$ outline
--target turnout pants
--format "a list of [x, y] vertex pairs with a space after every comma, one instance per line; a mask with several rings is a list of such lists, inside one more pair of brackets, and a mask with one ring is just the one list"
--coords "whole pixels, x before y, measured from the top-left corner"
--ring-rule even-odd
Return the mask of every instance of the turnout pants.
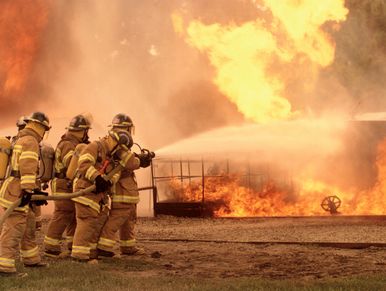
[[130, 252], [135, 245], [134, 229], [136, 218], [136, 204], [129, 204], [129, 208], [113, 208], [110, 212], [109, 217], [102, 231], [100, 238], [98, 242], [98, 248], [102, 250], [113, 252], [115, 243], [115, 237], [118, 231], [120, 232], [120, 248], [122, 255], [126, 252]]
[[66, 238], [67, 247], [70, 251], [72, 248], [72, 244], [75, 231], [76, 227], [75, 206], [73, 201], [69, 200], [65, 200], [61, 201], [55, 201], [55, 209], [52, 218], [48, 227], [47, 233], [44, 240], [45, 250], [52, 253], [61, 253], [61, 243], [63, 239], [63, 234], [66, 230]]
[[88, 206], [77, 202], [75, 202], [76, 216], [76, 222], [77, 224], [74, 236], [71, 257], [82, 260], [90, 260], [90, 246], [93, 236], [98, 225], [98, 218], [100, 214], [95, 210]]
[[22, 260], [25, 265], [32, 265], [41, 262], [38, 245], [36, 243], [35, 235], [36, 225], [35, 216], [32, 210], [30, 208], [27, 212], [13, 211], [8, 218], [4, 222], [0, 238], [0, 272], [5, 272], [9, 273], [16, 272], [15, 264], [15, 260], [20, 250]]
[[42, 223], [42, 219], [41, 206], [35, 206], [34, 205], [33, 210], [35, 214], [36, 227], [38, 230], [38, 226], [41, 227]]
[[109, 216], [109, 208], [105, 205], [102, 210], [99, 214], [97, 218], [95, 229], [91, 238], [90, 245], [90, 259], [97, 259], [98, 256], [97, 251], [97, 244], [101, 234], [103, 228]]

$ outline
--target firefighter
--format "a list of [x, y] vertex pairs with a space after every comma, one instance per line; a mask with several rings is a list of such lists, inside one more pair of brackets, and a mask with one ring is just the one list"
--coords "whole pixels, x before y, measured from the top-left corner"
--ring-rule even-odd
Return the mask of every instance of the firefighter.
[[[145, 252], [142, 249], [137, 247], [134, 234], [134, 230], [136, 219], [136, 210], [139, 199], [139, 194], [134, 170], [150, 165], [149, 159], [143, 155], [136, 155], [129, 151], [126, 153], [120, 152], [117, 154], [124, 154], [127, 161], [125, 169], [122, 171], [118, 182], [114, 184], [112, 199], [112, 208], [106, 224], [103, 229], [98, 244], [98, 255], [109, 257], [114, 256], [113, 249], [115, 242], [115, 236], [118, 231], [120, 232], [120, 250], [122, 255], [131, 255]], [[114, 117], [111, 126], [114, 132], [126, 132], [130, 134], [134, 133], [134, 126], [131, 119], [128, 115], [120, 113]]]
[[[75, 259], [81, 261], [90, 261], [90, 256], [91, 244], [95, 235], [98, 231], [98, 227], [100, 215], [108, 199], [107, 195], [112, 183], [104, 179], [103, 175], [111, 171], [114, 166], [114, 162], [112, 158], [118, 150], [128, 151], [130, 136], [126, 133], [117, 133], [109, 130], [109, 134], [100, 140], [92, 142], [83, 150], [78, 163], [77, 176], [74, 181], [74, 191], [78, 191], [86, 188], [90, 186], [94, 183], [96, 187], [95, 192], [71, 199], [75, 201], [76, 217], [77, 224], [74, 237], [71, 256]], [[126, 159], [119, 162], [125, 167]], [[113, 179], [118, 180], [120, 174], [116, 174]]]
[[[36, 231], [39, 231], [41, 229], [42, 225], [42, 219], [41, 210], [41, 206], [37, 206], [36, 204], [32, 204], [33, 211], [35, 215], [36, 229]], [[18, 129], [18, 133], [25, 128], [26, 124], [25, 120], [26, 116], [22, 116], [17, 120], [16, 125]], [[16, 136], [12, 137], [12, 144], [15, 144], [18, 136], [17, 134]]]
[[[91, 127], [91, 122], [85, 115], [77, 115], [71, 120], [66, 132], [61, 138], [56, 148], [54, 166], [55, 177], [51, 182], [52, 195], [61, 195], [65, 193], [72, 193], [72, 182], [66, 175], [67, 170], [74, 153], [76, 146], [81, 143], [88, 143], [88, 132]], [[75, 214], [75, 206], [73, 200], [59, 200], [54, 202], [55, 206], [54, 212], [52, 217], [44, 240], [45, 252], [46, 256], [57, 258], [61, 252], [61, 245], [63, 233], [66, 229], [66, 238], [67, 248], [71, 251], [73, 237], [76, 225]]]
[[[35, 224], [34, 215], [30, 208], [30, 200], [33, 193], [41, 193], [37, 179], [39, 164], [39, 144], [45, 134], [50, 128], [48, 116], [41, 112], [35, 112], [23, 120], [26, 122], [25, 128], [20, 131], [17, 139], [13, 148], [10, 165], [11, 171], [10, 177], [6, 179], [0, 190], [0, 205], [4, 208], [8, 208], [21, 197], [21, 204], [7, 218], [4, 223], [0, 237], [0, 275], [18, 275], [22, 276], [26, 274], [16, 272], [15, 264], [15, 260], [18, 255], [19, 251], [23, 262], [26, 267], [45, 267], [48, 265], [40, 261], [39, 249], [35, 240]], [[35, 201], [34, 204], [39, 206], [47, 203], [45, 202]]]
[[[24, 129], [27, 123], [26, 123], [25, 119], [26, 117], [24, 116], [22, 116], [17, 120], [16, 125], [18, 129], [18, 133], [22, 130]], [[15, 144], [18, 136], [18, 134], [16, 136], [12, 137], [12, 144]]]

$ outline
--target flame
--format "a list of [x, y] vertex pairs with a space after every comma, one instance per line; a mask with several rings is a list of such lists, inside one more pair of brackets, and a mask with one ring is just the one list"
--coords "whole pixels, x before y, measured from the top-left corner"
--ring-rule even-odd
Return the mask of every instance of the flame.
[[25, 97], [25, 92], [40, 46], [40, 40], [42, 36], [43, 30], [47, 23], [48, 19], [48, 11], [49, 1], [43, 0], [26, 1], [22, 0], [4, 0], [0, 2], [0, 97], [2, 101], [6, 100], [10, 100], [16, 97]]
[[[346, 215], [386, 215], [386, 138], [379, 143], [376, 164], [378, 172], [377, 181], [373, 187], [366, 191], [360, 191], [353, 189], [344, 189], [314, 179], [298, 177], [293, 179], [293, 185], [283, 186], [272, 180], [266, 181], [259, 190], [253, 189], [246, 186], [241, 182], [241, 174], [228, 174], [220, 173], [217, 177], [205, 177], [204, 190], [205, 203], [213, 204], [214, 215], [220, 217], [242, 217], [265, 216], [287, 216], [330, 215], [321, 206], [322, 201], [326, 196], [337, 195], [342, 202], [339, 213]], [[177, 201], [198, 202], [202, 200], [202, 182], [193, 182], [181, 185], [180, 181], [173, 179], [169, 185], [170, 189]]]
[[376, 166], [378, 174], [377, 181], [372, 189], [367, 191], [363, 191], [354, 196], [351, 202], [351, 208], [353, 213], [369, 214], [373, 214], [380, 215], [386, 214], [386, 138], [378, 144], [377, 153]]
[[[222, 174], [221, 177], [209, 177], [205, 179], [205, 203], [214, 204], [213, 211], [214, 216], [221, 217], [242, 217], [265, 216], [308, 215], [323, 215], [327, 213], [321, 208], [320, 203], [326, 195], [325, 189], [325, 185], [311, 181], [306, 181], [297, 195], [295, 189], [279, 187], [274, 181], [268, 181], [263, 185], [261, 190], [257, 191], [240, 185], [240, 175], [232, 175]], [[180, 181], [174, 180], [169, 185], [172, 192], [178, 201], [191, 202], [197, 202], [201, 201], [202, 189], [202, 185], [198, 182], [181, 187]]]
[[[331, 64], [334, 58], [335, 46], [329, 36], [322, 28], [329, 22], [338, 23], [345, 20], [348, 11], [344, 6], [344, 0], [328, 0], [324, 1], [314, 0], [263, 0], [266, 9], [270, 10], [272, 18], [270, 21], [261, 18], [239, 25], [234, 24], [222, 25], [218, 23], [207, 25], [197, 20], [190, 22], [186, 30], [186, 39], [189, 44], [207, 54], [211, 63], [216, 68], [216, 74], [214, 82], [222, 93], [235, 103], [238, 109], [247, 118], [256, 122], [267, 122], [271, 120], [287, 119], [292, 117], [298, 113], [292, 111], [291, 104], [286, 95], [286, 88], [289, 84], [291, 75], [309, 76], [305, 81], [304, 90], [311, 86], [320, 69]], [[183, 22], [181, 17], [173, 13], [172, 19], [176, 32], [181, 35], [183, 28]]]

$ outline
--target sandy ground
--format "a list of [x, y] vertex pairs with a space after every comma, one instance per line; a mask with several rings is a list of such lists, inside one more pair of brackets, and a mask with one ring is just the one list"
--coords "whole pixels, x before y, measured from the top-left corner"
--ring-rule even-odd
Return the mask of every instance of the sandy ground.
[[[371, 247], [364, 249], [344, 249], [311, 245], [282, 245], [271, 242], [289, 241], [348, 242], [386, 242], [386, 217], [374, 218], [333, 217], [311, 218], [212, 219], [188, 219], [168, 217], [138, 219], [137, 229], [139, 245], [145, 249], [145, 255], [121, 258], [125, 260], [140, 260], [152, 266], [149, 270], [135, 272], [137, 276], [158, 276], [177, 275], [187, 277], [221, 278], [228, 277], [246, 277], [250, 276], [275, 279], [298, 279], [335, 278], [363, 274], [386, 274], [386, 248]], [[271, 243], [255, 245], [249, 242], [262, 241]], [[156, 241], [163, 239], [180, 239], [186, 241]], [[193, 240], [206, 240], [207, 242], [199, 242]], [[209, 240], [222, 242], [209, 242]]]
[[139, 219], [137, 225], [138, 238], [168, 238], [191, 239], [219, 240], [236, 241], [294, 241], [361, 242], [382, 242], [386, 243], [386, 217], [351, 217], [337, 216], [315, 217], [283, 218], [247, 218], [241, 219], [237, 218], [201, 219], [192, 219], [169, 217], [165, 217], [153, 219]]

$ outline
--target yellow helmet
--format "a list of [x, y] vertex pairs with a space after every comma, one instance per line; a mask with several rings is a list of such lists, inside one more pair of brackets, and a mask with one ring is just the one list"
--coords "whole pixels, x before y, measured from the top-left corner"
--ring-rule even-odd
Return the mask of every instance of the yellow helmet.
[[132, 120], [129, 116], [123, 113], [118, 113], [120, 114], [115, 115], [110, 126], [111, 127], [114, 129], [115, 128], [123, 129], [128, 131], [130, 134], [134, 134], [134, 128], [135, 128]]
[[91, 123], [88, 118], [87, 118], [83, 115], [77, 115], [71, 120], [69, 126], [65, 129], [76, 131], [86, 130], [91, 129]]
[[24, 117], [24, 120], [26, 123], [31, 122], [35, 122], [40, 124], [44, 126], [45, 130], [48, 131], [51, 127], [49, 123], [49, 120], [46, 114], [41, 112], [33, 112], [30, 116], [26, 117]]

